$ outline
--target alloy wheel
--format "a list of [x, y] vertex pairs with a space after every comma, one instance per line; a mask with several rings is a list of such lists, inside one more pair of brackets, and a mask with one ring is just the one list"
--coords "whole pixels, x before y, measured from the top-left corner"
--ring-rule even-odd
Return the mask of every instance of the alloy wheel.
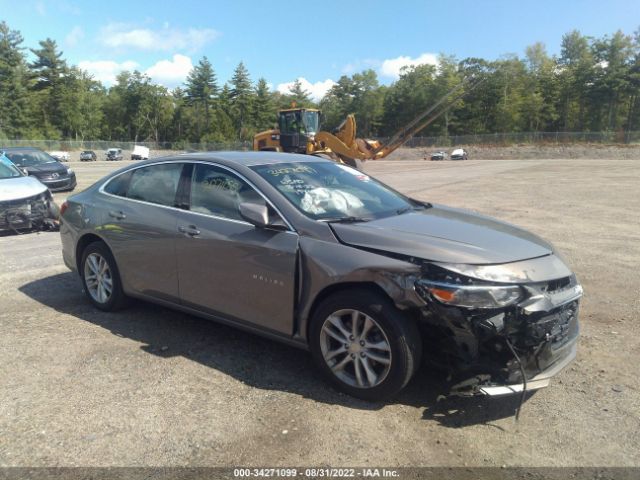
[[87, 290], [92, 298], [97, 302], [103, 304], [110, 300], [113, 290], [113, 278], [111, 270], [107, 261], [103, 256], [97, 253], [92, 253], [85, 259], [84, 270], [84, 278]]
[[389, 372], [392, 360], [390, 343], [385, 333], [378, 323], [370, 316], [360, 311], [352, 309], [343, 309], [333, 313], [325, 319], [320, 334], [320, 343], [321, 351], [325, 361], [335, 376], [348, 385], [358, 388], [371, 388], [377, 386], [385, 379]]

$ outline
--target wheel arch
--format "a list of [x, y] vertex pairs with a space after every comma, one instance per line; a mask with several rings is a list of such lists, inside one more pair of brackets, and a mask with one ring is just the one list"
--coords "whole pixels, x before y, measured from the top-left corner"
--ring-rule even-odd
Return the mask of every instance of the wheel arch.
[[75, 255], [75, 260], [77, 271], [80, 272], [82, 267], [81, 264], [82, 259], [82, 255], [87, 246], [91, 244], [91, 243], [100, 242], [104, 243], [111, 252], [111, 249], [104, 239], [98, 235], [94, 233], [86, 233], [79, 238], [76, 244]]
[[359, 282], [355, 281], [348, 281], [329, 285], [322, 289], [315, 297], [312, 302], [308, 312], [301, 325], [301, 334], [308, 343], [309, 339], [309, 325], [317, 309], [321, 303], [332, 295], [346, 291], [365, 290], [375, 294], [381, 295], [395, 305], [395, 303], [388, 293], [379, 285], [372, 281]]

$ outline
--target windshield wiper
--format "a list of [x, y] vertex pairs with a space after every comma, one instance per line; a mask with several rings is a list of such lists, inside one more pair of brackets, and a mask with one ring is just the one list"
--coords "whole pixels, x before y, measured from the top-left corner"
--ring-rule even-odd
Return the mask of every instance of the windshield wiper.
[[325, 222], [330, 223], [347, 223], [366, 222], [372, 220], [371, 218], [351, 216], [346, 217], [324, 218], [318, 220]]

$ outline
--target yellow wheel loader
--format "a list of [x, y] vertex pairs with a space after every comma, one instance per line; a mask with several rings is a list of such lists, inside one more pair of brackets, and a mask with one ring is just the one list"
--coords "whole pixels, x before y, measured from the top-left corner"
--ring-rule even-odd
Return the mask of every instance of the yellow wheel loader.
[[357, 138], [356, 131], [356, 121], [353, 114], [349, 114], [343, 122], [333, 133], [321, 130], [321, 113], [319, 109], [296, 108], [285, 109], [278, 112], [278, 128], [261, 132], [255, 135], [253, 142], [253, 151], [272, 151], [318, 155], [326, 155], [336, 161], [361, 169], [364, 161], [384, 158], [405, 143], [417, 133], [435, 120], [470, 90], [481, 82], [476, 82], [471, 88], [465, 89], [470, 79], [466, 79], [439, 100], [436, 104], [419, 114], [414, 120], [397, 132], [384, 144], [377, 140]]

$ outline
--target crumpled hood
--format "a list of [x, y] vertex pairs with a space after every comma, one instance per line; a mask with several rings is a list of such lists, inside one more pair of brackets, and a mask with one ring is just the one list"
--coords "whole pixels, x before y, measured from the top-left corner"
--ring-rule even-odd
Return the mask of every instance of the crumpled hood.
[[17, 178], [0, 179], [0, 202], [19, 200], [40, 194], [46, 191], [48, 188], [35, 178], [31, 177], [17, 177]]
[[427, 209], [367, 222], [350, 224], [331, 223], [333, 228], [340, 241], [350, 245], [406, 255], [432, 261], [451, 263], [480, 264], [496, 264], [513, 262], [548, 255], [554, 251], [552, 246], [534, 234], [510, 224], [464, 210], [435, 205]]

